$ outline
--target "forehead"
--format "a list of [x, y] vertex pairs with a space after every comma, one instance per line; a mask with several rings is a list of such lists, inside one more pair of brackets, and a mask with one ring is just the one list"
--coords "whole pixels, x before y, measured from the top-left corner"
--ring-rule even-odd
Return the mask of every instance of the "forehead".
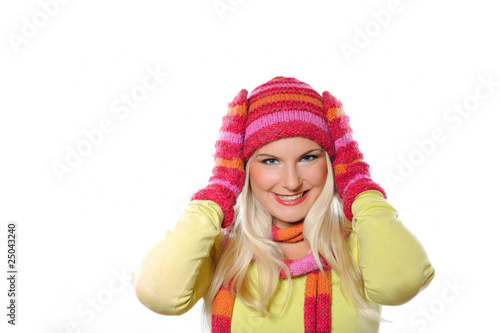
[[261, 147], [252, 154], [257, 157], [260, 154], [268, 154], [278, 156], [298, 156], [303, 154], [311, 150], [319, 149], [323, 150], [319, 144], [312, 140], [306, 138], [300, 137], [294, 137], [290, 138], [286, 138], [274, 141], [267, 144]]

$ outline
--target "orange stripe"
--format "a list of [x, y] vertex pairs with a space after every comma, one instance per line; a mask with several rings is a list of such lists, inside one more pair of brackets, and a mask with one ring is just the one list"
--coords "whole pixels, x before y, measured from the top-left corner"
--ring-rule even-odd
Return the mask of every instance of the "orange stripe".
[[330, 271], [325, 271], [326, 277], [327, 275], [328, 280], [325, 279], [325, 278], [321, 272], [319, 273], [318, 280], [318, 294], [328, 295], [331, 294], [331, 286], [329, 282], [330, 280]]
[[338, 118], [344, 115], [345, 115], [344, 109], [343, 108], [339, 108], [335, 107], [333, 108], [329, 108], [327, 111], [327, 118], [328, 122], [332, 122], [335, 118]]
[[240, 158], [236, 158], [236, 157], [231, 160], [227, 160], [219, 158], [216, 158], [215, 161], [216, 166], [220, 166], [237, 169], [240, 170], [244, 170], [243, 164], [243, 160]]
[[234, 296], [230, 291], [225, 289], [221, 289], [216, 295], [212, 311], [212, 316], [222, 316], [230, 318], [232, 313], [234, 302]]
[[[278, 240], [287, 243], [293, 243], [303, 239], [302, 228], [303, 230], [303, 222], [301, 222], [290, 227], [283, 229], [278, 230], [277, 232], [278, 238]], [[299, 233], [298, 235], [296, 234]]]
[[247, 113], [247, 103], [243, 103], [245, 104], [239, 104], [235, 106], [228, 109], [226, 116], [237, 115], [246, 115]]
[[272, 102], [277, 101], [289, 100], [293, 100], [298, 101], [296, 100], [306, 101], [316, 105], [323, 108], [323, 104], [321, 100], [308, 96], [301, 95], [297, 94], [276, 94], [274, 95], [266, 96], [266, 97], [259, 100], [253, 103], [250, 107], [250, 111], [262, 105], [263, 104]]
[[303, 235], [301, 234], [302, 235], [298, 235], [293, 238], [292, 238], [285, 242], [286, 243], [293, 243], [298, 242], [303, 240]]
[[317, 298], [318, 271], [314, 272], [311, 272], [307, 275], [306, 280], [305, 293], [305, 297], [308, 297]]
[[343, 164], [339, 164], [334, 167], [334, 173], [337, 175], [346, 172], [346, 167], [355, 163], [362, 161], [362, 159], [357, 159], [349, 163]]

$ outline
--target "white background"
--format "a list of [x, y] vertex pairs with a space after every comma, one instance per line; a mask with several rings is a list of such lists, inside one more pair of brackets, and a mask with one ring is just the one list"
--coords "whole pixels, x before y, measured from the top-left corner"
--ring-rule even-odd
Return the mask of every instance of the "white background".
[[[401, 220], [420, 238], [437, 272], [432, 284], [407, 305], [384, 308], [383, 315], [394, 323], [381, 325], [381, 332], [492, 332], [498, 328], [499, 298], [495, 268], [499, 251], [497, 202], [500, 89], [499, 13], [491, 0], [465, 1], [295, 1], [219, 0], [219, 13], [212, 1], [85, 1], [25, 0], [0, 4], [0, 154], [1, 268], [6, 273], [6, 234], [8, 221], [18, 222], [18, 270], [17, 327], [7, 325], [7, 280], [0, 282], [1, 326], [12, 332], [201, 332], [201, 303], [181, 317], [166, 317], [151, 312], [138, 301], [127, 278], [151, 246], [174, 224], [192, 194], [206, 184], [211, 171], [214, 142], [228, 103], [241, 88], [251, 89], [278, 75], [291, 76], [306, 82], [320, 92], [328, 90], [342, 101], [374, 179], [387, 189], [389, 201], [399, 210]], [[70, 149], [88, 152], [59, 178], [53, 164], [66, 165]], [[106, 118], [111, 129], [91, 145], [84, 133], [94, 133]], [[162, 72], [149, 91], [140, 87], [150, 71]], [[140, 100], [127, 110], [120, 98], [133, 94]], [[350, 55], [343, 52], [341, 46], [357, 50]], [[432, 144], [433, 133], [440, 133]], [[465, 110], [461, 115], [452, 108]], [[488, 87], [481, 80], [492, 82]]]

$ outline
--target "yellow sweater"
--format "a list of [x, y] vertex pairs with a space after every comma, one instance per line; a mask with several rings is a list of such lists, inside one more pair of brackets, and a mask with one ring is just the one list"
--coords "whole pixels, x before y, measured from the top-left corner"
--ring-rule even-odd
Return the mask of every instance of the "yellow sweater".
[[[166, 233], [166, 237], [155, 245], [145, 258], [135, 274], [135, 287], [138, 298], [146, 306], [157, 313], [169, 315], [179, 315], [189, 310], [205, 293], [210, 283], [213, 268], [212, 249], [221, 235], [221, 223], [223, 214], [219, 206], [210, 201], [193, 201], [189, 205], [173, 230]], [[367, 191], [358, 196], [352, 206], [353, 216], [353, 230], [348, 240], [351, 251], [360, 268], [364, 280], [366, 296], [375, 303], [382, 305], [399, 305], [411, 300], [417, 293], [428, 285], [434, 276], [434, 271], [421, 244], [402, 224], [395, 209], [387, 203], [379, 191]], [[281, 279], [277, 291], [271, 300], [271, 313], [276, 314], [272, 317], [258, 317], [236, 297], [231, 324], [232, 332], [303, 332], [303, 315], [305, 276], [292, 278], [289, 297], [282, 312], [289, 284], [286, 279]], [[339, 287], [339, 277], [332, 271], [332, 328], [333, 332], [364, 333], [378, 332], [379, 326], [377, 322], [371, 322], [358, 313], [344, 296]], [[252, 264], [248, 273], [253, 280], [257, 277], [257, 268]]]

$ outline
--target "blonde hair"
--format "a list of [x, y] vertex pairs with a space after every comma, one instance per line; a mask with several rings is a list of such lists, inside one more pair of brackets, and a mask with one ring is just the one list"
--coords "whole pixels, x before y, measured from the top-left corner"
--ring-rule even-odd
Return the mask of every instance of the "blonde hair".
[[[228, 286], [231, 281], [230, 290], [238, 296], [241, 301], [260, 315], [273, 316], [268, 310], [268, 304], [279, 283], [281, 268], [286, 272], [288, 281], [291, 279], [288, 267], [284, 264], [283, 255], [277, 243], [270, 239], [272, 224], [272, 216], [265, 210], [252, 193], [249, 180], [249, 169], [247, 163], [246, 172], [246, 178], [244, 186], [235, 208], [236, 214], [232, 229], [225, 237], [220, 254], [216, 259], [213, 277], [205, 298], [204, 311], [208, 322], [210, 322], [213, 300], [222, 285]], [[342, 228], [350, 229], [350, 224], [344, 217], [341, 207], [342, 201], [334, 190], [333, 171], [327, 152], [326, 157], [328, 170], [325, 186], [305, 218], [303, 231], [304, 237], [309, 243], [313, 254], [323, 274], [323, 269], [319, 259], [319, 253], [325, 258], [332, 270], [340, 276], [340, 285], [343, 292], [350, 300], [361, 314], [372, 320], [381, 321], [376, 305], [365, 298], [364, 286], [360, 271], [349, 250], [347, 242], [342, 235]], [[258, 285], [253, 284], [247, 273], [252, 260], [254, 260], [259, 272]], [[253, 288], [258, 291], [259, 299], [253, 296], [249, 291]]]

